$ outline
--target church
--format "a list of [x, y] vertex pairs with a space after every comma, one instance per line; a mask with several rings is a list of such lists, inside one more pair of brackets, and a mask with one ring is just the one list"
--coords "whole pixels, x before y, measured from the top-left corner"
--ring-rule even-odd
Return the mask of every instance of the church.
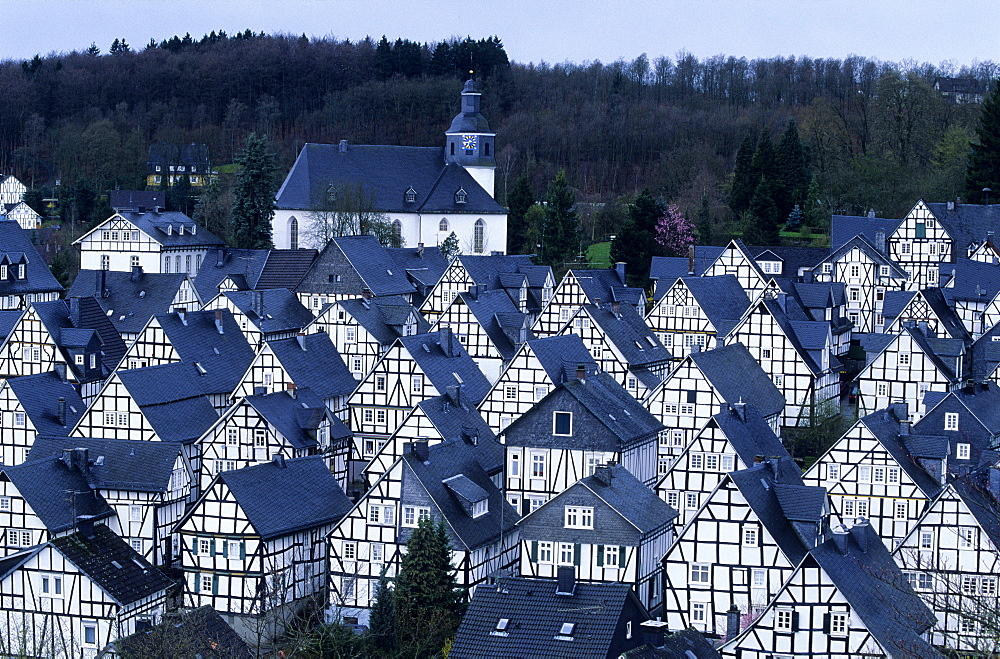
[[507, 210], [494, 200], [495, 158], [495, 134], [480, 110], [481, 95], [474, 80], [469, 79], [461, 94], [461, 110], [445, 134], [444, 147], [418, 147], [350, 144], [346, 139], [337, 144], [306, 143], [276, 195], [276, 208], [272, 226], [273, 240], [276, 248], [323, 247], [311, 226], [316, 210], [328, 203], [329, 197], [348, 187], [360, 186], [365, 197], [371, 201], [373, 210], [385, 214], [405, 246], [440, 245], [453, 231], [458, 238], [460, 251], [465, 254], [488, 254], [495, 251], [506, 252], [507, 228]]

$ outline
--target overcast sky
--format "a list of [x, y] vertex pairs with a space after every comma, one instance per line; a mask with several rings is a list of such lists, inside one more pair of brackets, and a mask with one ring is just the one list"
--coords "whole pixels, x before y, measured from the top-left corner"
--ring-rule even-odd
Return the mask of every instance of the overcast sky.
[[523, 63], [631, 59], [644, 52], [652, 59], [686, 50], [701, 58], [718, 54], [754, 57], [801, 55], [841, 58], [853, 54], [894, 61], [969, 64], [976, 60], [1000, 60], [1000, 18], [995, 0], [619, 0], [588, 1], [552, 0], [471, 0], [462, 3], [421, 0], [2, 0], [4, 33], [0, 43], [0, 59], [25, 59], [35, 55], [86, 49], [93, 41], [106, 53], [113, 39], [123, 37], [134, 48], [189, 31], [195, 39], [213, 30], [279, 32], [358, 39], [368, 35], [431, 42], [454, 36], [500, 36], [511, 59]]

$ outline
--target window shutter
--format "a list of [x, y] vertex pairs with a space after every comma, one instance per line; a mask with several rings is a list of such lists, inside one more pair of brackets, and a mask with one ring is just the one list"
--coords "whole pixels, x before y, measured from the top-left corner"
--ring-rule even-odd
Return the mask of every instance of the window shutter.
[[210, 556], [215, 556], [216, 554], [216, 540], [215, 538], [211, 538], [209, 543], [210, 549]]
[[581, 562], [581, 544], [574, 544], [574, 566], [580, 566]]
[[197, 537], [194, 537], [191, 542], [191, 552], [194, 556], [198, 554], [198, 544], [199, 542]]
[[792, 631], [799, 631], [799, 611], [792, 611]]
[[829, 634], [831, 630], [831, 614], [826, 612], [823, 616], [823, 633]]
[[538, 558], [538, 541], [531, 541], [531, 562], [537, 562]]
[[245, 560], [246, 558], [246, 552], [245, 541], [241, 541], [240, 544], [240, 560]]
[[624, 568], [626, 564], [626, 553], [627, 547], [623, 546], [619, 546], [618, 565], [619, 568]]
[[212, 595], [218, 595], [218, 591], [219, 579], [218, 575], [212, 575]]
[[602, 567], [604, 566], [604, 545], [597, 545], [597, 566]]

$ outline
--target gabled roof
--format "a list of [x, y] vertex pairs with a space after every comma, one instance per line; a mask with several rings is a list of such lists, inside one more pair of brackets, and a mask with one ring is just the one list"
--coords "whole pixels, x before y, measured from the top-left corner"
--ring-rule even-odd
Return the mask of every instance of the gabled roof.
[[64, 291], [63, 287], [52, 274], [42, 257], [31, 242], [28, 232], [21, 228], [17, 222], [11, 221], [0, 221], [0, 254], [22, 253], [26, 261], [26, 278], [22, 279], [12, 278], [5, 280], [0, 280], [0, 295], [22, 295], [30, 293], [55, 292]]
[[218, 378], [211, 377], [208, 368], [203, 376], [193, 363], [176, 362], [168, 364], [128, 370], [120, 370], [115, 374], [162, 441], [190, 442], [195, 440], [219, 418], [207, 394], [230, 393], [235, 385], [228, 389], [219, 389]]
[[989, 329], [973, 343], [969, 350], [965, 366], [967, 377], [972, 377], [979, 381], [989, 378], [997, 369], [1000, 364], [1000, 339], [994, 340], [994, 336], [1000, 336], [1000, 322], [993, 327]]
[[[227, 276], [238, 275], [245, 281], [248, 289], [253, 289], [272, 250], [260, 249], [238, 249], [221, 247], [208, 250], [194, 280], [194, 284], [202, 300], [209, 301], [219, 293], [218, 287]], [[315, 257], [315, 250], [301, 250], [310, 253]], [[313, 258], [309, 258], [310, 265]]]
[[85, 515], [101, 518], [113, 515], [113, 511], [102, 496], [90, 487], [85, 477], [78, 471], [70, 468], [56, 457], [25, 462], [17, 466], [3, 467], [0, 471], [0, 478], [7, 477], [50, 533], [58, 533], [74, 528], [77, 516]]
[[947, 281], [947, 286], [940, 291], [953, 307], [956, 300], [970, 301], [985, 304], [991, 301], [1000, 294], [1000, 265], [962, 258], [958, 258], [955, 263], [941, 263], [939, 269], [942, 285]]
[[[855, 248], [859, 250], [879, 266], [886, 266], [890, 268], [890, 272], [895, 278], [907, 279], [907, 273], [897, 264], [880, 251], [873, 243], [874, 236], [870, 238], [863, 234], [858, 234], [848, 239], [832, 250], [829, 255], [817, 262], [816, 267], [824, 263], [832, 263], [838, 260], [849, 251]], [[850, 216], [834, 216], [842, 218]], [[871, 219], [869, 218], [857, 218], [861, 219]], [[852, 225], [848, 222], [847, 226]]]
[[943, 289], [934, 287], [923, 289], [919, 292], [941, 322], [941, 327], [952, 339], [960, 339], [967, 345], [971, 345], [972, 339], [963, 322], [946, 298]]
[[709, 350], [690, 354], [687, 358], [693, 362], [725, 401], [729, 403], [751, 402], [763, 417], [782, 413], [786, 399], [743, 343], [735, 343]]
[[448, 266], [448, 261], [438, 246], [426, 246], [422, 248], [417, 246], [413, 247], [387, 248], [388, 254], [401, 270], [405, 272], [412, 282], [424, 288], [430, 288], [438, 282]]
[[[911, 446], [919, 453], [925, 453], [914, 446], [919, 440], [914, 441], [909, 434], [901, 435], [902, 426], [895, 410], [884, 409], [865, 416], [858, 422], [864, 424], [881, 445], [928, 499], [932, 498], [940, 492], [941, 483], [924, 470], [910, 451]], [[908, 423], [908, 418], [902, 420]]]
[[6, 339], [14, 329], [26, 311], [20, 309], [18, 310], [0, 310], [0, 341]]
[[693, 272], [690, 266], [690, 260], [686, 257], [667, 257], [653, 256], [651, 260], [650, 278], [656, 281], [656, 291], [655, 300], [662, 296], [661, 286], [670, 286], [678, 277], [700, 276], [714, 263], [726, 248], [717, 246], [696, 246]]
[[294, 398], [286, 390], [269, 394], [248, 396], [244, 399], [246, 404], [251, 406], [279, 433], [285, 438], [294, 449], [303, 449], [317, 446], [317, 433], [320, 423], [328, 414], [323, 401], [311, 391], [307, 389], [298, 389]]
[[781, 441], [775, 434], [755, 405], [746, 403], [727, 404], [719, 413], [713, 415], [711, 421], [722, 430], [730, 444], [744, 464], [751, 465], [759, 455], [765, 458], [779, 458], [790, 457]]
[[65, 438], [39, 436], [35, 441], [28, 456], [29, 460], [49, 460], [62, 457], [65, 449], [87, 448], [89, 465], [85, 477], [88, 483], [96, 490], [140, 491], [157, 493], [167, 491], [171, 474], [178, 456], [182, 450], [180, 445], [175, 442], [107, 439], [80, 437]]
[[[610, 303], [602, 303], [601, 307], [591, 304], [586, 305], [578, 314], [586, 313], [605, 335], [606, 339], [619, 351], [629, 367], [640, 368], [647, 365], [657, 365], [672, 358], [670, 351], [664, 347], [633, 306], [628, 304], [618, 306], [618, 314], [614, 313]], [[658, 379], [654, 378], [654, 386]]]
[[[503, 287], [500, 282], [500, 275], [507, 273], [526, 273], [537, 270], [539, 267], [548, 268], [543, 266], [534, 266], [529, 255], [514, 255], [493, 254], [489, 255], [460, 255], [456, 258], [462, 266], [473, 283], [479, 285], [485, 285], [490, 289]], [[538, 283], [539, 287], [543, 283]]]
[[312, 528], [334, 523], [351, 510], [352, 504], [343, 492], [320, 455], [284, 460], [284, 466], [280, 466], [273, 461], [236, 470], [220, 472], [215, 481], [225, 484], [257, 533], [265, 540]]
[[645, 304], [645, 292], [640, 288], [629, 287], [625, 285], [618, 271], [613, 269], [575, 269], [571, 271], [590, 303], [595, 305], [599, 299], [602, 304], [615, 301], [638, 307]]
[[300, 303], [296, 295], [287, 289], [277, 288], [273, 289], [248, 291], [228, 291], [221, 294], [243, 313], [258, 330], [265, 333], [296, 331], [306, 326], [314, 317], [312, 313]]
[[957, 370], [960, 366], [961, 358], [965, 350], [965, 342], [959, 339], [938, 338], [918, 327], [908, 325], [903, 327], [903, 332], [907, 333], [913, 341], [943, 375], [950, 380], [956, 379], [959, 374]]
[[[72, 385], [61, 379], [54, 371], [45, 373], [9, 378], [5, 383], [11, 388], [38, 434], [43, 435], [66, 435], [76, 424], [86, 410], [86, 405]], [[61, 398], [65, 404], [65, 423], [61, 423], [59, 417]]]
[[[181, 273], [138, 273], [138, 277], [130, 272], [95, 270], [81, 270], [66, 295], [67, 298], [93, 296], [117, 331], [124, 334], [138, 334], [153, 315], [167, 312], [187, 274]], [[192, 304], [197, 304], [197, 300], [192, 300]]]
[[427, 418], [445, 441], [463, 440], [467, 437], [475, 436], [480, 445], [476, 456], [487, 473], [492, 475], [502, 469], [504, 464], [504, 449], [496, 440], [496, 436], [474, 405], [460, 399], [456, 405], [453, 395], [444, 394], [418, 402], [417, 406]]
[[[821, 337], [825, 338], [830, 332], [830, 323], [805, 320], [804, 313], [795, 301], [785, 298], [785, 305], [777, 298], [761, 300], [758, 305], [763, 306], [774, 319], [778, 326], [807, 366], [814, 374], [822, 371], [819, 343]], [[797, 312], [802, 319], [793, 321], [790, 315]], [[803, 344], [804, 339], [808, 344]]]
[[[459, 165], [445, 165], [444, 149], [440, 147], [413, 147], [397, 146], [306, 143], [275, 197], [278, 209], [308, 210], [323, 204], [331, 186], [346, 185], [360, 185], [376, 211], [385, 213], [426, 212], [500, 214], [507, 212]], [[464, 204], [456, 203], [454, 193], [461, 188], [468, 194]], [[411, 187], [417, 195], [414, 202], [405, 202], [405, 192]]]
[[124, 190], [113, 190], [109, 192], [109, 204], [112, 209], [116, 211], [122, 210], [133, 211], [137, 211], [141, 208], [151, 210], [155, 208], [165, 208], [165, 195], [163, 191], [157, 190], [140, 191]]
[[750, 304], [750, 300], [734, 274], [708, 277], [682, 277], [684, 283], [720, 336], [725, 336], [738, 322]]
[[575, 377], [575, 373], [579, 365], [585, 365], [588, 375], [598, 372], [598, 368], [592, 354], [577, 334], [570, 334], [562, 336], [555, 336], [538, 339], [528, 340], [527, 345], [538, 360], [553, 384], [558, 385], [568, 378]]
[[[521, 314], [505, 290], [478, 290], [477, 286], [468, 291], [460, 293], [459, 297], [479, 324], [501, 356], [506, 361], [512, 358], [516, 350], [516, 343], [505, 329], [527, 326], [527, 314]], [[526, 336], [533, 337], [529, 329]], [[518, 336], [515, 329], [514, 336]]]
[[345, 259], [364, 286], [377, 297], [396, 295], [411, 295], [415, 289], [404, 270], [397, 264], [375, 236], [367, 235], [333, 237], [320, 253], [296, 289], [299, 293], [360, 294], [361, 290], [347, 290], [348, 282], [337, 283], [329, 272], [335, 267], [340, 267], [341, 259]]
[[[520, 577], [500, 577], [495, 583], [479, 585], [458, 629], [449, 656], [455, 659], [469, 659], [487, 657], [537, 657], [564, 658], [613, 656], [613, 644], [625, 616], [636, 625], [647, 616], [628, 583], [576, 582], [571, 596], [557, 594], [556, 580], [536, 579]], [[572, 624], [572, 641], [559, 640], [561, 628], [568, 623]], [[506, 629], [500, 634], [494, 634], [501, 619], [507, 620]]]
[[[53, 341], [62, 348], [70, 346], [63, 337], [64, 330], [95, 330], [100, 337], [102, 356], [101, 362], [107, 374], [113, 371], [125, 353], [126, 347], [120, 335], [94, 297], [80, 297], [69, 301], [61, 300], [31, 303], [32, 308], [52, 337]], [[79, 304], [79, 319], [75, 321], [71, 313], [72, 305]], [[80, 370], [72, 358], [66, 358], [67, 365], [76, 372]], [[80, 336], [70, 331], [66, 338], [71, 340]], [[72, 346], [78, 347], [78, 342]]]
[[610, 478], [607, 483], [597, 474], [584, 477], [579, 482], [621, 515], [641, 533], [645, 534], [657, 529], [678, 517], [679, 513], [657, 496], [652, 489], [646, 486], [621, 465], [612, 465], [606, 468]]
[[885, 320], [885, 326], [887, 327], [893, 323], [913, 300], [919, 293], [913, 290], [897, 291], [891, 290], [885, 292], [882, 314]]
[[876, 235], [878, 231], [883, 231], [886, 241], [904, 220], [879, 218], [860, 216], [832, 215], [831, 220], [831, 228], [830, 249], [835, 252], [842, 246], [856, 236], [862, 236], [873, 245], [877, 245]]
[[342, 300], [338, 303], [343, 309], [383, 346], [388, 346], [402, 334], [402, 326], [411, 315], [416, 319], [416, 332], [420, 334], [429, 332], [430, 326], [405, 296], [387, 296], [366, 300], [362, 298]]
[[[444, 517], [444, 521], [454, 537], [453, 542], [461, 549], [472, 550], [497, 541], [499, 533], [513, 530], [520, 516], [506, 500], [503, 494], [492, 482], [482, 464], [494, 461], [498, 446], [501, 452], [503, 447], [493, 439], [480, 438], [478, 444], [472, 444], [460, 439], [447, 441], [428, 447], [425, 461], [412, 452], [405, 452], [401, 458], [405, 468], [403, 476], [403, 503], [411, 486], [407, 482], [409, 475], [415, 478], [421, 488], [434, 502]], [[479, 517], [472, 517], [469, 511], [472, 502], [486, 498], [489, 512]], [[401, 531], [401, 541], [408, 539], [409, 529]]]
[[252, 659], [253, 655], [248, 645], [210, 604], [195, 609], [185, 610], [173, 615], [167, 614], [160, 623], [152, 628], [118, 640], [113, 644], [120, 654], [130, 657], [153, 657], [171, 647], [182, 648], [206, 659]]
[[987, 238], [989, 232], [995, 232], [1000, 225], [1000, 208], [995, 204], [989, 206], [964, 203], [956, 203], [950, 211], [947, 203], [926, 203], [927, 208], [931, 211], [954, 241], [956, 254], [964, 254], [966, 249], [973, 243], [983, 243]]
[[[401, 337], [396, 340], [417, 364], [424, 375], [439, 392], [447, 391], [448, 387], [461, 386], [461, 396], [477, 404], [483, 400], [490, 391], [490, 383], [452, 332], [437, 331], [418, 335]], [[450, 340], [450, 348], [441, 344], [447, 336]], [[445, 349], [449, 350], [451, 356], [445, 353]]]
[[325, 399], [349, 394], [357, 387], [357, 382], [347, 367], [333, 343], [329, 335], [323, 332], [316, 333], [285, 339], [267, 341], [269, 347], [292, 381], [300, 388], [309, 388], [319, 397]]
[[[168, 248], [188, 248], [211, 247], [225, 245], [223, 241], [182, 212], [176, 211], [146, 212], [142, 213], [122, 211], [115, 214], [133, 225], [161, 245]], [[78, 244], [92, 234], [103, 229], [108, 220], [106, 220], [76, 240], [73, 244]]]
[[113, 599], [123, 606], [159, 594], [164, 595], [174, 583], [143, 557], [137, 553], [105, 525], [94, 525], [92, 535], [80, 532], [52, 539], [49, 544], [92, 580]]
[[[182, 361], [192, 365], [196, 362], [205, 369], [212, 384], [198, 387], [206, 392], [232, 392], [253, 360], [254, 354], [231, 312], [227, 309], [188, 312], [182, 315], [178, 313], [158, 314], [155, 319]], [[215, 321], [217, 310], [221, 316], [222, 332], [220, 333]]]
[[258, 276], [253, 288], [259, 290], [279, 288], [294, 290], [303, 279], [319, 251], [312, 249], [270, 249], [268, 253], [263, 267]]

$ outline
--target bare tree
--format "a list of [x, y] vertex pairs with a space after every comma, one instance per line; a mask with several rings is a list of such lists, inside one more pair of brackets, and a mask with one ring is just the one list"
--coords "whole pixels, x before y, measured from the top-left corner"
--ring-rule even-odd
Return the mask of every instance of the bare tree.
[[307, 215], [307, 222], [303, 232], [304, 240], [311, 246], [321, 250], [332, 238], [351, 235], [375, 235], [384, 246], [400, 247], [404, 244], [397, 225], [384, 214], [376, 209], [374, 193], [370, 193], [359, 183], [339, 183], [331, 185], [314, 195], [311, 209]]

